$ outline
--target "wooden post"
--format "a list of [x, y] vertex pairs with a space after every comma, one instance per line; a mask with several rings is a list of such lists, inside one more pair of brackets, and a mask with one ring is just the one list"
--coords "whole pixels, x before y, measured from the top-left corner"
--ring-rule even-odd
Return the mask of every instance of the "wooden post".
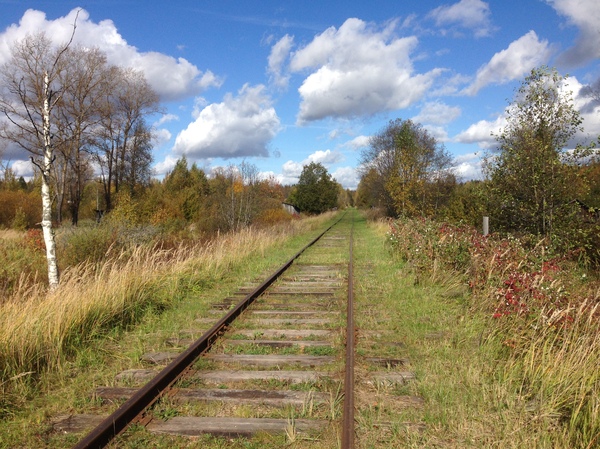
[[486, 236], [489, 234], [489, 217], [485, 216], [483, 218], [483, 235]]

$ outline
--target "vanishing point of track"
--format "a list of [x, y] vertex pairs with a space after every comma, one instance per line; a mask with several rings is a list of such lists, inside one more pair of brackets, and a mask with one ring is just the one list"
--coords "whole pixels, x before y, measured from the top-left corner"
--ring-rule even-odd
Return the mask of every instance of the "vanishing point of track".
[[[165, 398], [183, 396], [203, 400], [242, 401], [249, 398], [259, 404], [306, 403], [308, 397], [310, 401], [322, 399], [323, 393], [269, 390], [207, 389], [186, 389], [177, 387], [182, 379], [190, 376], [226, 379], [230, 376], [239, 379], [275, 379], [293, 383], [313, 380], [324, 373], [315, 371], [316, 366], [331, 364], [335, 357], [318, 355], [270, 355], [211, 354], [213, 346], [234, 332], [238, 337], [226, 341], [232, 345], [263, 345], [273, 348], [296, 346], [314, 348], [331, 343], [314, 339], [332, 335], [332, 329], [316, 329], [311, 325], [327, 324], [330, 317], [346, 316], [346, 329], [341, 342], [345, 349], [344, 375], [333, 374], [343, 379], [343, 413], [338, 426], [342, 449], [354, 448], [354, 354], [355, 330], [353, 312], [353, 223], [349, 236], [334, 232], [343, 218], [325, 230], [258, 286], [243, 287], [236, 298], [228, 298], [214, 307], [230, 310], [199, 338], [178, 354], [155, 354], [154, 359], [172, 360], [158, 373], [147, 370], [131, 370], [128, 374], [134, 378], [153, 377], [140, 388], [102, 387], [95, 393], [97, 397], [110, 400], [126, 400], [117, 410], [101, 420], [74, 448], [102, 448], [133, 423], [146, 426], [151, 432], [185, 435], [198, 435], [202, 433], [230, 436], [248, 436], [257, 431], [268, 432], [287, 431], [290, 420], [261, 418], [199, 418], [178, 416], [165, 421], [151, 417], [150, 409]], [[302, 264], [301, 257], [310, 247], [347, 244], [349, 253], [347, 271], [335, 264]], [[245, 333], [253, 340], [243, 340], [244, 330], [232, 330], [237, 319], [250, 314], [259, 317], [256, 322], [273, 327], [282, 326], [279, 331], [271, 328]], [[193, 367], [202, 357], [223, 363], [234, 362], [243, 367], [236, 370], [200, 371]], [[311, 432], [331, 423], [316, 419], [300, 419], [294, 421], [294, 430]], [[347, 282], [347, 299], [341, 311], [333, 301], [337, 290], [343, 287], [344, 276]], [[246, 366], [273, 367], [276, 371], [263, 370], [243, 371]], [[66, 429], [76, 417], [71, 416], [63, 424]], [[294, 366], [294, 370], [279, 370], [281, 366]], [[262, 340], [268, 336], [273, 340]]]

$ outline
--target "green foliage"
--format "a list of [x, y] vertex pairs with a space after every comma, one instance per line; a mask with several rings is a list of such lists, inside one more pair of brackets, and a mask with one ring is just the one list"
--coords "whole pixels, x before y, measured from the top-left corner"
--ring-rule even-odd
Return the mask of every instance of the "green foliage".
[[589, 181], [589, 189], [586, 195], [581, 198], [582, 201], [586, 206], [594, 208], [596, 211], [600, 210], [600, 158], [596, 158], [598, 159], [580, 168], [580, 172], [579, 176], [583, 177]]
[[451, 159], [445, 148], [419, 124], [408, 120], [397, 119], [392, 121], [370, 140], [370, 146], [362, 153], [362, 162], [365, 168], [360, 190], [361, 200], [371, 206], [380, 205], [385, 207], [391, 215], [405, 216], [432, 215], [437, 213], [440, 207], [446, 200], [455, 182], [455, 177], [449, 170]]
[[142, 219], [139, 206], [133, 198], [128, 190], [121, 190], [117, 196], [116, 201], [116, 205], [112, 211], [108, 214], [108, 221], [116, 225], [122, 225], [128, 227], [139, 225], [141, 223]]
[[16, 212], [11, 224], [12, 229], [23, 231], [27, 230], [28, 224], [28, 220], [27, 216], [22, 207], [19, 207]]
[[[378, 208], [384, 208], [386, 205], [386, 200], [388, 196], [384, 186], [383, 178], [379, 176], [375, 168], [370, 168], [362, 175], [356, 191], [356, 206], [363, 209]], [[394, 212], [390, 209], [389, 213], [390, 215]]]
[[325, 167], [320, 163], [311, 162], [310, 164], [304, 166], [295, 190], [289, 199], [290, 203], [295, 205], [300, 211], [312, 214], [320, 214], [337, 206], [339, 188], [337, 183], [333, 180]]
[[499, 153], [487, 156], [484, 169], [489, 179], [490, 191], [495, 204], [496, 220], [504, 229], [548, 235], [556, 233], [558, 229], [576, 226], [577, 214], [571, 203], [585, 192], [585, 181], [580, 177], [574, 163], [579, 153], [575, 152], [571, 157], [571, 163], [567, 160], [570, 156], [565, 147], [573, 135], [580, 130], [582, 121], [579, 112], [575, 109], [570, 92], [565, 91], [567, 78], [562, 76], [555, 70], [542, 67], [532, 71], [522, 84], [508, 110], [508, 124], [498, 137]]
[[441, 215], [444, 219], [454, 223], [464, 223], [480, 229], [483, 216], [489, 216], [489, 208], [486, 187], [484, 182], [480, 181], [469, 181], [456, 185], [449, 196], [447, 205], [443, 209]]

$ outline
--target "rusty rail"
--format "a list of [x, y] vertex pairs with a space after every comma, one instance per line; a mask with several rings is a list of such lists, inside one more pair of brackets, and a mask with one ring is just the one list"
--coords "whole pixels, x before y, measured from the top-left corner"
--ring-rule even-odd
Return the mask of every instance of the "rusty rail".
[[354, 314], [353, 271], [353, 242], [354, 220], [353, 218], [350, 239], [350, 244], [348, 270], [348, 287], [347, 310], [346, 349], [344, 392], [343, 418], [342, 427], [342, 449], [354, 449], [354, 371], [355, 339]]
[[97, 449], [105, 447], [113, 438], [125, 430], [127, 426], [139, 419], [148, 407], [155, 403], [163, 394], [194, 362], [201, 354], [207, 351], [216, 340], [239, 315], [258, 297], [287, 270], [300, 255], [318, 241], [334, 226], [341, 221], [342, 217], [322, 232], [284, 264], [264, 282], [241, 300], [239, 304], [222, 318], [187, 349], [169, 364], [144, 386], [75, 445], [72, 449]]

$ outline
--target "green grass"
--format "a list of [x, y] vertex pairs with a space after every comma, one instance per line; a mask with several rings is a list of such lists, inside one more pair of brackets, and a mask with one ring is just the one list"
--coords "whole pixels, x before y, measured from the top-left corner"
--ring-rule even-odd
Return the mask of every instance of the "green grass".
[[[494, 403], [485, 398], [485, 389], [493, 387], [486, 374], [493, 361], [493, 353], [478, 346], [481, 334], [485, 329], [485, 321], [469, 315], [465, 288], [451, 278], [441, 285], [422, 280], [416, 281], [415, 277], [404, 264], [393, 259], [385, 245], [385, 227], [373, 224], [368, 226], [357, 226], [355, 248], [357, 284], [355, 288], [358, 327], [363, 331], [357, 349], [360, 355], [401, 358], [408, 357], [410, 364], [406, 369], [414, 371], [416, 379], [402, 386], [364, 385], [358, 392], [358, 427], [359, 447], [380, 448], [403, 447], [491, 447], [485, 443], [503, 439], [503, 431]], [[403, 407], [397, 398], [400, 394], [423, 397], [423, 408]], [[380, 369], [359, 359], [358, 373], [368, 379], [373, 372]], [[416, 424], [425, 424], [424, 429]]]
[[[359, 355], [407, 356], [417, 379], [401, 388], [367, 387], [357, 395], [362, 398], [359, 433], [363, 447], [534, 448], [592, 448], [600, 444], [598, 362], [600, 355], [600, 339], [597, 326], [597, 284], [584, 285], [578, 268], [566, 259], [546, 254], [541, 243], [526, 251], [525, 244], [515, 239], [483, 239], [472, 231], [429, 222], [401, 221], [391, 239], [386, 224], [372, 224], [373, 233], [365, 233], [357, 245], [358, 272], [362, 283], [359, 287], [359, 328], [379, 332], [376, 345], [371, 338], [360, 339]], [[521, 279], [526, 288], [513, 290], [531, 307], [529, 314], [501, 313], [508, 279]], [[398, 393], [416, 395], [424, 399], [423, 408], [402, 410], [394, 398]], [[458, 268], [454, 255], [459, 249], [465, 258]], [[366, 377], [376, 369], [369, 365], [360, 367]], [[418, 427], [401, 423], [422, 423]], [[389, 348], [396, 341], [403, 345]]]

